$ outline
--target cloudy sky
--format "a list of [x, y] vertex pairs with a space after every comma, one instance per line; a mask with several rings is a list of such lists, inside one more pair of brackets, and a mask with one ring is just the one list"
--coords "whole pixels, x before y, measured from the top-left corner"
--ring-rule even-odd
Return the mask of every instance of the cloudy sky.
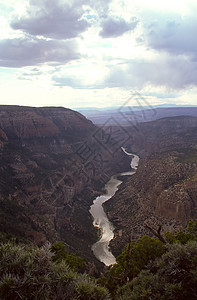
[[137, 91], [151, 105], [166, 103], [185, 104], [197, 104], [197, 40], [196, 36], [197, 28], [197, 1], [187, 0], [62, 0], [0, 0], [0, 104], [13, 104], [37, 106], [48, 106], [53, 105], [73, 108], [80, 107], [101, 107], [120, 106], [131, 97], [130, 105], [135, 105], [135, 98], [131, 96]]

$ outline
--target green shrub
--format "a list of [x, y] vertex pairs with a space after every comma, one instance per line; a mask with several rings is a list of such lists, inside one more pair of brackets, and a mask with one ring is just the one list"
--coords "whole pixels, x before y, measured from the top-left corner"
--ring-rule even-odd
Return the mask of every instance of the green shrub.
[[66, 249], [66, 247], [64, 243], [60, 241], [61, 242], [57, 242], [51, 246], [51, 250], [54, 254], [53, 259], [53, 261], [61, 262], [59, 261], [63, 260], [73, 269], [77, 271], [82, 271], [83, 269], [84, 263], [83, 258], [80, 257], [72, 253], [69, 254]]
[[197, 299], [197, 241], [192, 241], [185, 245], [175, 243], [177, 244], [170, 245], [168, 251], [157, 261], [153, 263], [149, 270], [143, 271], [131, 282], [120, 288], [117, 294], [117, 299], [125, 300], [144, 299], [150, 299], [157, 300], [155, 299], [168, 300], [183, 300], [188, 299], [192, 300]]
[[103, 278], [99, 281], [103, 284], [113, 293], [115, 292], [118, 287], [133, 279], [142, 269], [146, 267], [147, 264], [159, 257], [165, 252], [165, 246], [162, 242], [157, 239], [148, 236], [144, 236], [134, 242], [132, 242], [126, 246], [124, 251], [121, 255], [116, 258], [116, 264], [109, 268], [108, 274], [106, 278]]
[[169, 244], [178, 243], [185, 244], [189, 242], [189, 241], [193, 241], [197, 240], [197, 220], [189, 220], [188, 225], [185, 231], [180, 231], [176, 234], [170, 233], [172, 232], [166, 232], [164, 236], [166, 240]]
[[108, 291], [104, 288], [99, 286], [96, 281], [91, 279], [86, 275], [77, 273], [69, 266], [65, 260], [53, 261], [53, 257], [54, 255], [50, 249], [50, 245], [40, 248], [36, 248], [28, 246], [14, 244], [14, 243], [9, 242], [0, 244], [0, 299], [9, 300], [17, 300], [21, 299], [36, 300], [58, 300], [62, 299], [67, 300], [85, 299], [96, 300], [105, 300], [109, 299]]
[[91, 278], [85, 277], [81, 278], [80, 279], [77, 283], [77, 285], [76, 285], [79, 297], [80, 300], [87, 300], [85, 299], [94, 300], [99, 300], [110, 299], [108, 291], [103, 287], [100, 286], [96, 283], [97, 282], [89, 279]]

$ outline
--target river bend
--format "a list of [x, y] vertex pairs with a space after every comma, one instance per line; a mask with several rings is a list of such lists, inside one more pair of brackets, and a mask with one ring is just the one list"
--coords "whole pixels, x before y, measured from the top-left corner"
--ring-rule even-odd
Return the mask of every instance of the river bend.
[[109, 242], [113, 239], [114, 235], [114, 228], [112, 224], [109, 220], [103, 208], [103, 203], [109, 200], [117, 192], [118, 188], [122, 181], [118, 179], [118, 176], [129, 176], [135, 174], [139, 162], [139, 158], [136, 154], [129, 153], [122, 147], [123, 152], [127, 155], [131, 156], [132, 158], [130, 166], [131, 166], [131, 171], [118, 174], [112, 176], [105, 186], [106, 193], [97, 197], [93, 202], [92, 206], [90, 208], [90, 212], [93, 218], [93, 224], [100, 232], [100, 239], [96, 243], [92, 245], [92, 250], [97, 259], [104, 263], [104, 264], [108, 266], [116, 263], [116, 260], [114, 256], [110, 251], [109, 246]]

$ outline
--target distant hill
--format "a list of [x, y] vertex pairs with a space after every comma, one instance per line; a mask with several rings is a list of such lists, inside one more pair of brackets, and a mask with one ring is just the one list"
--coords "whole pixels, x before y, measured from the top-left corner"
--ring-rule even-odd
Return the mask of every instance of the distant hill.
[[162, 106], [150, 107], [146, 106], [138, 107], [126, 106], [117, 108], [95, 109], [94, 108], [88, 109], [80, 109], [78, 110], [95, 124], [100, 125], [107, 124], [114, 125], [119, 124], [123, 126], [129, 126], [138, 123], [150, 121], [155, 120], [166, 117], [183, 116], [197, 116], [197, 106], [176, 106], [166, 107], [167, 105], [164, 105], [165, 107]]

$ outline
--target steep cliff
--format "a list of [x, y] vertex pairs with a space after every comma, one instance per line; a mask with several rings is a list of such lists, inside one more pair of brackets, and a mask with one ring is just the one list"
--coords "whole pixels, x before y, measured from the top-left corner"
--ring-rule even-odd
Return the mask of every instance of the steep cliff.
[[92, 225], [91, 217], [88, 211], [93, 197], [109, 178], [111, 174], [124, 170], [128, 164], [128, 160], [120, 150], [114, 147], [114, 141], [111, 137], [106, 140], [104, 133], [90, 121], [80, 114], [72, 110], [60, 107], [52, 107], [38, 108], [14, 106], [0, 106], [0, 212], [1, 216], [0, 231], [11, 235], [30, 239], [40, 246], [48, 239], [51, 243], [62, 239], [73, 250], [84, 256], [91, 256], [90, 246], [96, 239], [96, 232]]
[[119, 253], [130, 238], [135, 239], [149, 232], [145, 225], [146, 223], [156, 229], [162, 224], [163, 232], [168, 230], [175, 231], [184, 228], [190, 218], [197, 218], [197, 118], [189, 117], [180, 117], [176, 118], [168, 118], [144, 124], [138, 124], [140, 129], [139, 134], [143, 139], [133, 135], [134, 144], [130, 144], [128, 149], [132, 151], [136, 149], [141, 157], [138, 169], [135, 175], [129, 177], [125, 180], [117, 194], [104, 205], [109, 217], [114, 224], [116, 229], [116, 236], [111, 245], [115, 253]]

